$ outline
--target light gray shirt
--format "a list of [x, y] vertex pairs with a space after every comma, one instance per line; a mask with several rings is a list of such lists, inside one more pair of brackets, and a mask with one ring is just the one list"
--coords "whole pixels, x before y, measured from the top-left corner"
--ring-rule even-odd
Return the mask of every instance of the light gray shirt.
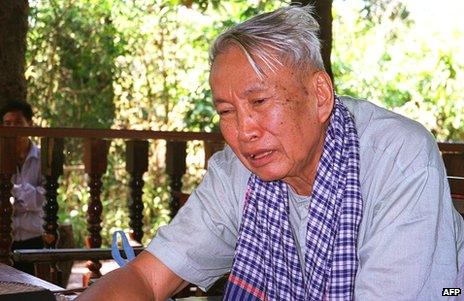
[[18, 167], [17, 173], [11, 178], [14, 185], [11, 192], [14, 199], [12, 224], [14, 241], [19, 241], [28, 239], [42, 235], [43, 229], [43, 211], [42, 207], [45, 200], [45, 191], [42, 186], [42, 181], [40, 155], [40, 150], [36, 145], [31, 142], [31, 148], [21, 168]]
[[[453, 207], [443, 163], [434, 138], [418, 123], [367, 102], [341, 97], [353, 116], [360, 140], [360, 179], [363, 202], [363, 216], [359, 230], [357, 247], [359, 263], [355, 284], [355, 300], [440, 300], [443, 287], [453, 287], [459, 265], [464, 263], [463, 232], [463, 220]], [[202, 182], [169, 225], [161, 228], [147, 249], [179, 276], [203, 288], [207, 288], [222, 275], [230, 271], [240, 225], [247, 182], [250, 173], [241, 163], [230, 148], [226, 147], [224, 151], [214, 154], [208, 165], [208, 170]], [[297, 195], [289, 188], [290, 220], [301, 255], [305, 253], [306, 228], [310, 198]]]

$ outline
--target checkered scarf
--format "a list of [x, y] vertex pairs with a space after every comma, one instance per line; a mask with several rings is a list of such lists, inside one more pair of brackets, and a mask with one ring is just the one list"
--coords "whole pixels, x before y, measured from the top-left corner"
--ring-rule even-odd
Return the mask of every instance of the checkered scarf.
[[295, 242], [289, 220], [289, 209], [287, 185], [281, 181], [264, 182], [253, 174], [249, 179], [245, 202], [243, 217], [231, 272], [223, 300], [353, 300], [354, 282], [357, 269], [357, 257], [356, 248], [358, 229], [362, 215], [362, 200], [359, 179], [359, 144], [354, 122], [343, 103], [336, 99], [329, 126], [326, 135], [323, 152], [319, 164], [311, 198], [306, 240], [305, 267], [301, 267]]

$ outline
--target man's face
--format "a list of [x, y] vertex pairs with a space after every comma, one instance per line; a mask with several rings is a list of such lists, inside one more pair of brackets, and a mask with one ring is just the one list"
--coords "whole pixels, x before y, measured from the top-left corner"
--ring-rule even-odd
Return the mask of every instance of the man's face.
[[21, 111], [10, 111], [12, 112], [7, 112], [3, 117], [3, 125], [6, 126], [11, 126], [24, 127], [31, 126], [31, 121], [30, 121], [26, 119]]
[[321, 118], [317, 102], [314, 97], [313, 75], [309, 75], [304, 79], [299, 79], [296, 71], [281, 65], [274, 73], [267, 69], [264, 64], [258, 62], [266, 75], [263, 80], [259, 78], [240, 49], [235, 46], [230, 46], [225, 52], [216, 57], [211, 69], [210, 80], [215, 106], [220, 116], [220, 129], [226, 141], [244, 165], [250, 170], [266, 181], [282, 179], [291, 185], [295, 180], [314, 176], [322, 149], [324, 138], [326, 117]]
[[[32, 122], [24, 117], [23, 113], [20, 111], [10, 111], [12, 112], [7, 112], [3, 117], [3, 121], [2, 121], [4, 126], [8, 126], [27, 127], [32, 126]], [[20, 152], [24, 149], [25, 149], [29, 146], [29, 142], [28, 137], [17, 137], [17, 147], [19, 152]]]

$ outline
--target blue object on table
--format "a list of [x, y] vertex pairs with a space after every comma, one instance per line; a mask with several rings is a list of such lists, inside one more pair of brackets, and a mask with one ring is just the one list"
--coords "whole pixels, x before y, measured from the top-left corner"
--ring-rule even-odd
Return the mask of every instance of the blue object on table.
[[[113, 258], [120, 267], [121, 267], [125, 266], [128, 262], [135, 258], [135, 254], [133, 248], [131, 247], [125, 234], [122, 230], [118, 230], [113, 233], [112, 240], [111, 253]], [[118, 233], [121, 237], [123, 250], [125, 252], [126, 258], [126, 259], [122, 258], [118, 246]]]

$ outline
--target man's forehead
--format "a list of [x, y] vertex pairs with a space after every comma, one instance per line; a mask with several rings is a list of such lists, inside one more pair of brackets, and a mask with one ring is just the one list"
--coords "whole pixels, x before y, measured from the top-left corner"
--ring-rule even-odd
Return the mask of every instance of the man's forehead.
[[302, 74], [297, 70], [286, 64], [281, 64], [277, 65], [272, 69], [267, 66], [261, 60], [257, 62], [263, 71], [262, 76], [259, 76], [252, 67], [243, 50], [236, 46], [231, 46], [217, 56], [212, 66], [210, 76], [210, 84], [213, 94], [213, 100], [215, 104], [222, 102], [232, 95], [236, 95], [240, 98], [245, 98], [254, 94], [273, 92], [280, 88], [288, 89], [292, 90], [294, 84], [298, 86], [301, 84]]
[[18, 110], [13, 110], [15, 111], [10, 111], [6, 113], [5, 114], [3, 117], [3, 122], [18, 122], [18, 121], [22, 123], [23, 122], [30, 123], [30, 119], [29, 121], [24, 115], [22, 111]]
[[23, 115], [22, 111], [18, 110], [12, 110], [14, 111], [9, 111], [5, 113], [4, 118], [22, 118], [20, 117], [25, 118], [24, 113]]

